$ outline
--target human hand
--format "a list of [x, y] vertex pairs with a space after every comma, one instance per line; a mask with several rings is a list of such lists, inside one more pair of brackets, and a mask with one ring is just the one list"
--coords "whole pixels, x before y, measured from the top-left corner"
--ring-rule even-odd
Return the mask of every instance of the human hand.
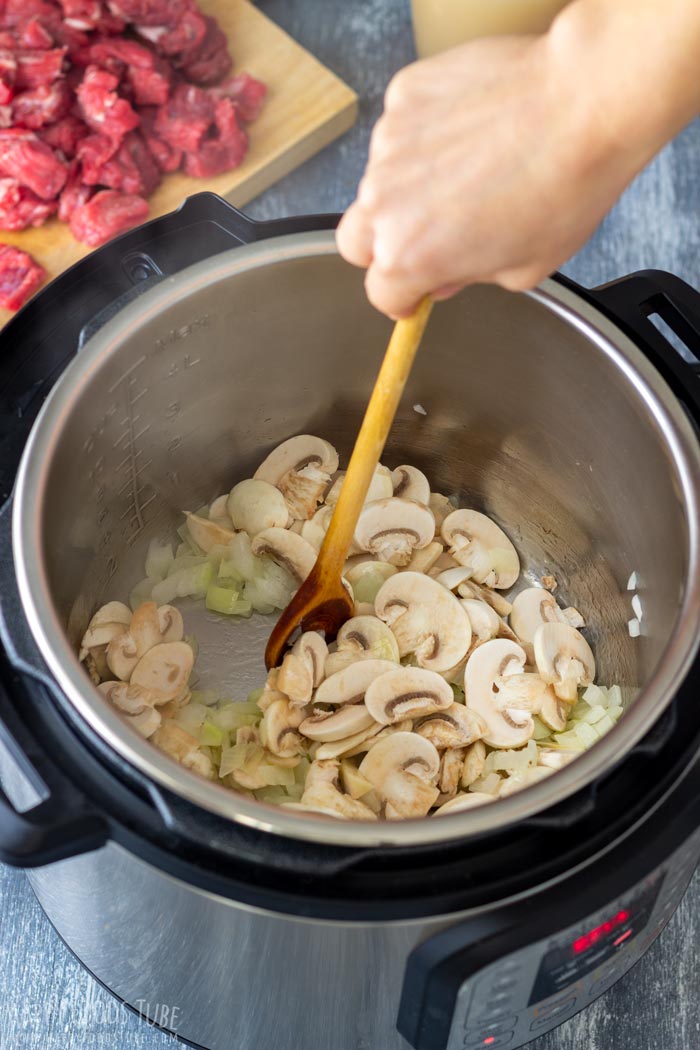
[[[634, 15], [635, 23], [622, 21], [617, 31], [626, 39], [626, 51], [611, 45], [612, 26], [590, 33], [584, 22], [538, 38], [505, 37], [476, 41], [403, 69], [388, 87], [383, 115], [373, 132], [367, 169], [355, 200], [336, 232], [339, 251], [350, 262], [365, 269], [368, 299], [391, 317], [405, 316], [425, 293], [443, 299], [467, 284], [486, 281], [514, 290], [530, 289], [569, 258], [588, 238], [633, 177], [691, 114], [686, 112], [677, 128], [664, 109], [652, 122], [648, 88], [643, 78], [637, 91], [627, 89], [636, 47], [631, 26], [639, 24], [641, 8], [653, 9], [656, 0], [616, 0], [618, 14]], [[581, 0], [571, 7], [590, 12], [604, 0]], [[689, 0], [669, 0], [681, 6]]]

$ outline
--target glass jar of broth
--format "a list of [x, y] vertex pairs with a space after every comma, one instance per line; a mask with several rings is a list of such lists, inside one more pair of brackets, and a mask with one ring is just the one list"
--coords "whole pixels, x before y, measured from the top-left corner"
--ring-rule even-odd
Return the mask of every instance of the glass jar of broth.
[[557, 13], [567, 4], [569, 0], [412, 0], [413, 23], [418, 57], [425, 57], [479, 37], [509, 34], [535, 34], [545, 32]]

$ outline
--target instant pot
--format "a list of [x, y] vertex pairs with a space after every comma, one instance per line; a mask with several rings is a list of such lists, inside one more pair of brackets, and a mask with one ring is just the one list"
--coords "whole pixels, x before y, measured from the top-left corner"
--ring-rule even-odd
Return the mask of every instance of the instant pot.
[[[318, 433], [349, 455], [391, 325], [366, 303], [361, 273], [343, 263], [335, 251], [332, 216], [254, 223], [213, 195], [199, 194], [174, 213], [122, 236], [78, 263], [33, 299], [0, 333], [0, 719], [4, 792], [0, 796], [0, 859], [25, 868], [44, 911], [73, 953], [116, 997], [193, 1045], [213, 1050], [293, 1050], [311, 1046], [341, 1050], [519, 1048], [584, 1008], [636, 964], [675, 911], [700, 857], [700, 665], [700, 441], [700, 295], [669, 273], [645, 272], [589, 292], [558, 276], [527, 295], [479, 285], [436, 307], [385, 453], [387, 464], [416, 463], [437, 488], [493, 515], [509, 530], [530, 580], [553, 573], [561, 600], [574, 602], [588, 622], [602, 683], [622, 685], [627, 711], [608, 736], [562, 771], [493, 805], [422, 821], [357, 824], [256, 803], [185, 770], [127, 728], [91, 686], [75, 655], [76, 642], [99, 603], [124, 596], [139, 578], [148, 541], [181, 523], [181, 510], [199, 506], [248, 475], [271, 447], [294, 432]], [[222, 624], [200, 654], [201, 673], [223, 675], [240, 699], [263, 679], [262, 642], [273, 621]], [[641, 636], [630, 635], [632, 593], [642, 602]]]

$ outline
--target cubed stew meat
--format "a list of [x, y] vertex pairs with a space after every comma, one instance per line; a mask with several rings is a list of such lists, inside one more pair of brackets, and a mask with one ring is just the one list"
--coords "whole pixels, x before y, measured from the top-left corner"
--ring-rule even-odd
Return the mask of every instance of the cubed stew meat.
[[5, 244], [0, 244], [0, 307], [16, 311], [39, 286], [44, 278], [46, 272], [27, 253], [13, 246]]
[[195, 177], [210, 177], [239, 166], [249, 146], [246, 125], [259, 117], [267, 87], [245, 72], [231, 77], [232, 63], [225, 36], [214, 19], [202, 13], [193, 0], [7, 0], [0, 4], [0, 229], [17, 230], [39, 225], [56, 212], [78, 239], [94, 247], [145, 218], [148, 208], [146, 199], [159, 184], [162, 174], [180, 169]]

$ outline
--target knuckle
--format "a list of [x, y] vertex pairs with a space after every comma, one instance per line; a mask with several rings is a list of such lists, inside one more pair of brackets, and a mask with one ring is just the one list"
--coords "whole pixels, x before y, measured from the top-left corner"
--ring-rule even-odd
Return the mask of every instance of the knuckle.
[[384, 104], [387, 111], [394, 111], [401, 108], [409, 102], [411, 97], [413, 80], [412, 67], [408, 66], [396, 73], [391, 80], [386, 90]]

